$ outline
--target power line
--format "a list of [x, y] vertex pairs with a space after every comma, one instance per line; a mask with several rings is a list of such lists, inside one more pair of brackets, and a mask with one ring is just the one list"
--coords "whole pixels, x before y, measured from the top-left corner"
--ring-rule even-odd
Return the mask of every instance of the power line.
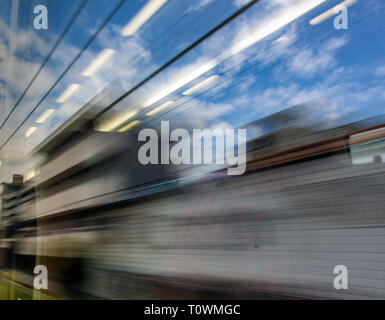
[[[294, 53], [286, 58], [287, 59], [274, 63], [254, 74], [252, 74], [241, 80], [225, 88], [209, 98], [212, 98], [225, 92], [225, 91], [237, 86], [250, 79], [254, 78], [259, 75], [268, 70], [273, 68], [278, 65], [288, 61], [294, 58], [298, 53]], [[188, 100], [167, 110], [167, 111], [162, 114], [160, 114], [154, 118], [152, 118], [146, 123], [150, 123], [175, 110], [186, 104], [190, 101], [205, 94], [210, 91], [214, 88], [219, 86], [226, 82], [231, 82], [231, 79], [229, 79], [224, 82], [222, 82], [207, 89], [195, 96], [190, 97]], [[377, 33], [385, 30], [385, 26], [384, 26], [376, 30], [368, 33], [353, 42], [354, 43], [358, 43], [364, 39]], [[314, 44], [308, 47], [309, 48], [315, 47], [317, 45], [324, 42], [329, 39], [331, 32]], [[360, 19], [354, 23], [351, 23], [351, 26], [360, 24], [369, 16], [373, 16], [373, 12], [369, 12], [368, 14]], [[246, 72], [258, 65], [262, 63], [258, 61], [254, 63], [248, 68], [238, 73], [237, 76]], [[244, 63], [243, 62], [236, 65], [219, 74], [223, 75], [239, 66]], [[183, 111], [190, 109], [200, 104], [200, 101], [190, 106], [187, 106]], [[270, 48], [265, 49], [258, 54], [262, 54]], [[378, 8], [374, 11], [377, 13], [382, 12]], [[175, 100], [177, 101], [185, 97], [180, 97]], [[307, 27], [302, 30], [304, 31], [310, 27]], [[177, 116], [175, 113], [173, 117]], [[227, 59], [222, 62], [228, 61]]]
[[80, 5], [70, 20], [54, 45], [33, 77], [22, 94], [19, 98], [14, 106], [13, 106], [3, 122], [0, 126], [0, 130], [1, 130], [9, 118], [13, 113], [30, 88], [52, 55], [66, 34], [72, 26], [75, 21], [84, 7], [88, 0], [82, 0], [81, 4]]
[[30, 112], [26, 117], [16, 128], [3, 144], [1, 145], [0, 149], [1, 151], [4, 147], [16, 133], [40, 105], [51, 92], [64, 76], [70, 69], [81, 55], [88, 47], [113, 16], [121, 6], [125, 0], [120, 0], [119, 2], [105, 20], [102, 24], [89, 40], [83, 47], [73, 60], [55, 82], [44, 95], [37, 104]]
[[[174, 57], [164, 64], [143, 80], [114, 101], [110, 104], [102, 111], [96, 116], [99, 116], [106, 112], [123, 99], [153, 78], [183, 56], [202, 42], [247, 10], [256, 3], [261, 0], [253, 0], [248, 3], [239, 9], [201, 37]], [[4, 147], [22, 126], [34, 112], [69, 70], [85, 50], [92, 42], [124, 2], [124, 0], [121, 0], [96, 32], [89, 40], [83, 48], [75, 58], [68, 66], [61, 75], [50, 88], [38, 103], [20, 124], [16, 128], [3, 144], [1, 145], [0, 149], [1, 151]]]
[[[145, 123], [150, 123], [158, 119], [166, 114], [171, 112], [179, 108], [190, 101], [206, 93], [216, 87], [223, 84], [225, 82], [221, 82], [220, 84], [210, 87], [199, 94], [191, 97], [186, 101], [169, 109], [165, 112], [158, 115], [152, 118]], [[276, 65], [289, 60], [297, 54], [292, 54], [294, 55], [289, 56], [286, 60], [278, 62], [262, 70], [256, 74], [249, 76], [245, 79], [241, 80], [229, 87], [227, 87], [219, 93], [224, 92], [230, 88], [234, 87], [262, 73], [267, 70], [272, 68]], [[236, 68], [244, 63], [244, 61], [233, 66], [227, 70], [219, 74], [222, 76], [227, 73]], [[238, 73], [237, 75], [243, 74], [251, 68], [261, 63], [257, 61], [258, 62], [252, 64], [249, 68]], [[357, 21], [352, 25], [358, 24], [364, 20], [373, 13], [369, 12], [368, 14]], [[295, 32], [295, 35], [305, 31], [313, 26], [308, 25], [301, 30]], [[222, 64], [234, 57], [231, 56], [221, 61], [221, 65]], [[262, 54], [271, 48], [271, 44], [268, 48], [259, 52], [258, 55]], [[320, 43], [328, 39], [330, 34], [326, 35]], [[98, 116], [109, 110], [105, 109], [105, 110], [98, 114]], [[186, 97], [182, 96], [184, 97], [179, 97], [175, 100], [177, 101]], [[200, 104], [199, 102], [191, 106], [192, 107]], [[141, 114], [147, 111], [139, 112], [139, 116]], [[309, 47], [314, 47], [317, 43]], [[379, 12], [378, 8], [374, 11]], [[222, 53], [218, 53], [215, 57], [221, 54]], [[232, 80], [227, 80], [228, 83]], [[255, 54], [253, 52], [250, 56]], [[116, 104], [114, 102], [110, 104]], [[136, 107], [140, 105], [139, 103]]]
[[174, 57], [160, 67], [136, 85], [121, 96], [108, 105], [103, 111], [99, 112], [96, 116], [97, 117], [103, 114], [113, 107], [113, 106], [121, 101], [133, 92], [145, 84], [157, 75], [175, 62], [181, 58], [190, 51], [219, 30], [247, 10], [256, 3], [261, 0], [253, 0], [248, 3], [242, 7], [215, 27], [198, 39]]

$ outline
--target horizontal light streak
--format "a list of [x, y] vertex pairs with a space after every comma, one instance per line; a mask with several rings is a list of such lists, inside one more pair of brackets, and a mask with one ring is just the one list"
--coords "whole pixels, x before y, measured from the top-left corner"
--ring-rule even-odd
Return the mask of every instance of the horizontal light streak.
[[289, 38], [285, 36], [283, 36], [278, 38], [272, 43], [278, 43], [285, 42], [289, 40]]
[[120, 114], [118, 114], [109, 119], [102, 121], [100, 125], [98, 125], [96, 130], [99, 131], [106, 132], [110, 132], [114, 130], [119, 127], [137, 114], [137, 111], [133, 110]]
[[68, 86], [63, 92], [55, 101], [58, 103], [63, 103], [75, 92], [80, 88], [80, 85], [78, 84], [72, 84]]
[[122, 29], [121, 34], [123, 36], [130, 36], [132, 35], [154, 14], [168, 1], [166, 0], [149, 0], [146, 4], [124, 28]]
[[35, 121], [40, 124], [45, 122], [52, 114], [54, 111], [54, 109], [48, 109]]
[[148, 107], [162, 99], [171, 93], [179, 89], [185, 85], [213, 68], [218, 64], [215, 60], [210, 60], [210, 61], [202, 65], [175, 82], [161, 91], [143, 104], [143, 107]]
[[[237, 54], [283, 27], [316, 7], [327, 0], [303, 0], [287, 8], [280, 11], [274, 18], [270, 18], [260, 25], [258, 29], [250, 35], [235, 43], [231, 48], [229, 54], [233, 55]], [[144, 102], [143, 107], [146, 108], [161, 100], [168, 95], [182, 87], [218, 65], [219, 61], [213, 59], [197, 68], [161, 91], [151, 98]]]
[[32, 170], [25, 175], [24, 180], [26, 181], [30, 180], [35, 177], [35, 171], [34, 169]]
[[91, 76], [116, 52], [112, 49], [104, 49], [87, 67], [82, 73], [83, 76]]
[[27, 138], [28, 138], [35, 132], [37, 128], [33, 126], [31, 127], [26, 131], [25, 136]]
[[355, 0], [348, 0], [344, 1], [330, 9], [318, 16], [308, 22], [312, 25], [315, 25], [320, 23], [329, 18], [334, 14], [335, 9], [339, 6], [343, 6], [347, 7], [355, 3], [357, 1]]
[[172, 105], [173, 103], [174, 105], [174, 101], [170, 100], [171, 101], [168, 101], [159, 106], [146, 114], [147, 116], [151, 116], [155, 114]]
[[131, 122], [125, 126], [119, 129], [118, 132], [124, 132], [135, 126], [141, 122], [139, 120], [135, 120]]
[[207, 85], [215, 80], [219, 77], [217, 74], [206, 79], [189, 89], [183, 92], [183, 95], [189, 95], [197, 91], [203, 87]]
[[231, 49], [231, 54], [237, 54], [261, 40], [272, 34], [283, 27], [310, 11], [321, 4], [327, 0], [303, 0], [295, 4], [278, 12], [274, 17], [275, 18], [271, 17], [260, 24], [260, 25], [251, 35], [246, 37], [239, 41], [234, 44]]

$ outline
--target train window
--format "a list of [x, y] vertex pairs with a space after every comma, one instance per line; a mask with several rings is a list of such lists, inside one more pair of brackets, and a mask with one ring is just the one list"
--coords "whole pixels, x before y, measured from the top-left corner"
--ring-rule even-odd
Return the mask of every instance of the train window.
[[352, 164], [385, 163], [385, 128], [380, 128], [378, 129], [372, 130], [364, 132], [350, 136], [350, 142], [349, 140]]

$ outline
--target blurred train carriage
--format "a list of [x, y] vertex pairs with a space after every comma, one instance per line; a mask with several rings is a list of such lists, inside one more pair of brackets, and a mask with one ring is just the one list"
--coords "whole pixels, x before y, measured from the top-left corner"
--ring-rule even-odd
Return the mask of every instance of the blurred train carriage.
[[[385, 117], [378, 117], [335, 128], [324, 129], [299, 123], [298, 107], [265, 118], [244, 127], [251, 133], [254, 127], [268, 126], [265, 135], [249, 139], [247, 146], [247, 172], [240, 176], [227, 176], [224, 169], [191, 176], [189, 169], [162, 165], [144, 168], [137, 161], [138, 142], [132, 134], [96, 132], [92, 130], [92, 117], [87, 110], [76, 114], [34, 151], [46, 154], [46, 160], [35, 177], [25, 183], [18, 181], [3, 186], [0, 267], [7, 270], [11, 279], [32, 288], [34, 265], [45, 264], [49, 271], [49, 293], [55, 297], [98, 298], [288, 298], [382, 298], [385, 293], [385, 265], [384, 191]], [[333, 288], [333, 267], [341, 264], [347, 266], [349, 273], [349, 290], [338, 291]]]

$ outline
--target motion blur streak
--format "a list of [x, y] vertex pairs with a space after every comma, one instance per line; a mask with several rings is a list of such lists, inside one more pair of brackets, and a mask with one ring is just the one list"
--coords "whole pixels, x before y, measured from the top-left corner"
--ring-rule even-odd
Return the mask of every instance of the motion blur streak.
[[[25, 284], [30, 283], [32, 275], [28, 271], [38, 261], [50, 271], [50, 291], [58, 297], [119, 298], [175, 298], [181, 295], [191, 298], [225, 297], [276, 297], [381, 298], [384, 290], [376, 279], [385, 273], [382, 249], [385, 243], [384, 218], [382, 214], [385, 166], [377, 158], [383, 156], [385, 144], [385, 130], [367, 130], [378, 125], [379, 119], [361, 122], [322, 132], [312, 131], [294, 118], [288, 126], [248, 143], [248, 173], [239, 177], [227, 176], [223, 170], [193, 178], [186, 178], [179, 168], [154, 168], [151, 175], [136, 162], [135, 140], [127, 146], [128, 135], [81, 131], [60, 147], [53, 141], [38, 150], [57, 154], [41, 167], [34, 183], [17, 181], [4, 185], [3, 208], [9, 209], [18, 189], [22, 199], [15, 224], [2, 236], [14, 241], [2, 241], [2, 264], [8, 271], [12, 267], [14, 278]], [[349, 265], [350, 276], [349, 291], [343, 293], [335, 291], [330, 281], [333, 266], [342, 261]], [[297, 113], [296, 108], [259, 121], [278, 122]], [[356, 159], [362, 159], [360, 165], [353, 165]]]
[[[7, 119], [0, 131], [0, 194], [0, 299], [385, 299], [385, 122], [384, 1], [348, 1], [348, 29], [335, 29], [331, 10], [342, 0], [178, 1], [126, 1], [118, 9], [116, 1], [99, 0], [86, 5], [62, 42], [23, 96], [27, 84], [19, 69], [23, 70], [27, 81], [47, 54], [36, 49], [53, 40], [36, 30], [24, 34], [27, 22], [18, 22], [18, 17], [33, 11], [30, 2], [12, 6], [12, 23], [0, 12], [0, 27], [16, 37], [13, 43], [0, 39], [0, 62], [8, 71], [0, 74], [0, 119]], [[240, 175], [227, 175], [232, 165], [218, 158], [238, 157], [239, 144], [227, 144], [218, 137], [205, 137], [213, 144], [186, 144], [205, 128], [206, 132], [246, 132], [246, 171]], [[68, 20], [77, 9], [68, 1], [51, 0], [48, 9], [53, 30], [44, 30], [45, 35], [60, 34], [62, 16]], [[137, 152], [150, 140], [138, 141], [138, 134], [145, 131], [154, 137], [155, 152], [145, 156], [168, 160], [140, 163]], [[34, 286], [34, 267], [44, 265], [48, 272], [48, 289], [37, 290]], [[343, 265], [348, 271], [348, 289], [335, 288], [334, 268]], [[169, 163], [169, 157], [183, 157], [173, 149], [200, 159]], [[203, 162], [207, 147], [214, 159]], [[102, 29], [89, 45], [84, 47], [101, 25]], [[162, 124], [167, 124], [167, 134], [162, 133]], [[11, 108], [21, 95], [17, 108]], [[59, 78], [57, 87], [50, 89]]]

